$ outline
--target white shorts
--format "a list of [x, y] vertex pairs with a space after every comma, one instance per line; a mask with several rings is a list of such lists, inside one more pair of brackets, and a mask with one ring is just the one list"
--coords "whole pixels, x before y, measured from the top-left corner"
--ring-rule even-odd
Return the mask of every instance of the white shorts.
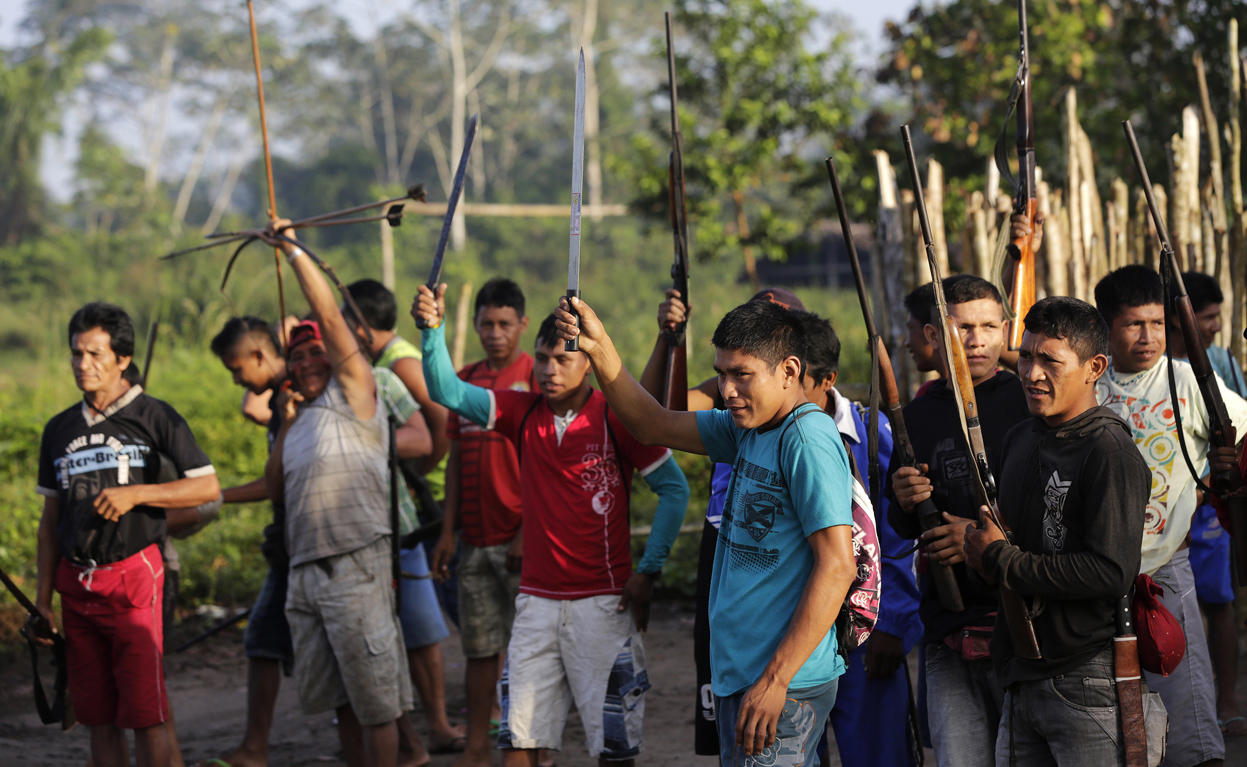
[[644, 708], [644, 693], [650, 688], [641, 638], [629, 611], [618, 612], [619, 595], [609, 595], [570, 600], [554, 600], [521, 593], [516, 600], [516, 614], [499, 691], [502, 713], [498, 745], [504, 749], [561, 749], [562, 735], [570, 705], [574, 701], [584, 727], [589, 755], [610, 760], [630, 759], [640, 753]]

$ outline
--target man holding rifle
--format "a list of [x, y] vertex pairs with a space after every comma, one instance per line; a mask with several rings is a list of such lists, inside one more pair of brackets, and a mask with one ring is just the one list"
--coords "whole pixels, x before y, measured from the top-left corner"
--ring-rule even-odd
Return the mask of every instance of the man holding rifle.
[[[967, 562], [989, 582], [999, 583], [1026, 597], [1042, 599], [1045, 605], [1033, 621], [1043, 659], [1020, 658], [1000, 615], [990, 644], [997, 678], [1006, 691], [995, 752], [997, 765], [1065, 764], [1123, 764], [1124, 741], [1138, 732], [1119, 732], [1117, 702], [1125, 687], [1114, 693], [1114, 645], [1116, 608], [1137, 574], [1149, 479], [1147, 466], [1134, 448], [1126, 424], [1108, 408], [1097, 406], [1096, 383], [1108, 368], [1108, 329], [1093, 306], [1072, 298], [1056, 297], [1038, 301], [1026, 315], [1018, 368], [1031, 417], [1011, 429], [1004, 442], [1001, 463], [999, 509], [1014, 535], [1012, 544], [985, 513], [982, 527], [967, 527], [965, 547]], [[1161, 713], [1152, 693], [1147, 708]], [[1164, 737], [1161, 725], [1152, 737]]]
[[[1174, 767], [1221, 763], [1225, 753], [1223, 737], [1217, 725], [1212, 670], [1195, 591], [1187, 540], [1198, 494], [1194, 478], [1186, 466], [1178, 440], [1168, 374], [1172, 366], [1182, 421], [1182, 438], [1197, 471], [1203, 473], [1206, 464], [1237, 472], [1237, 457], [1232, 447], [1209, 450], [1210, 418], [1189, 363], [1165, 358], [1165, 294], [1159, 275], [1148, 267], [1130, 264], [1107, 275], [1094, 287], [1097, 307], [1110, 329], [1111, 366], [1098, 385], [1099, 402], [1118, 413], [1130, 426], [1132, 437], [1152, 471], [1151, 494], [1144, 521], [1140, 571], [1148, 574], [1164, 589], [1163, 602], [1181, 625], [1186, 636], [1186, 652], [1176, 669], [1166, 676], [1147, 674], [1148, 684], [1160, 694], [1171, 717], [1168, 752], [1165, 764]], [[1240, 438], [1247, 426], [1247, 403], [1218, 382], [1225, 408]]]
[[[892, 475], [891, 486], [896, 502], [890, 508], [889, 521], [903, 538], [921, 538], [928, 557], [952, 567], [966, 608], [958, 613], [945, 609], [931, 579], [924, 581], [921, 614], [924, 630], [928, 722], [937, 763], [962, 766], [991, 765], [1003, 691], [992, 669], [988, 647], [997, 600], [996, 590], [976, 577], [969, 577], [964, 564], [964, 531], [979, 517], [973, 467], [958, 420], [958, 404], [946, 379], [939, 380], [903, 410], [920, 467], [901, 466]], [[997, 473], [1006, 432], [1028, 416], [1023, 392], [1017, 377], [997, 367], [1009, 330], [999, 292], [987, 281], [968, 275], [956, 275], [943, 280], [952, 329], [961, 334], [980, 411], [987, 454], [993, 474]], [[945, 524], [922, 533], [914, 508], [929, 497], [943, 513]], [[926, 326], [927, 339], [943, 347], [934, 323]]]
[[556, 315], [558, 331], [566, 340], [578, 339], [615, 413], [641, 441], [708, 455], [713, 459], [734, 464], [732, 488], [728, 492], [716, 551], [710, 603], [711, 651], [721, 764], [734, 764], [740, 755], [757, 757], [777, 766], [817, 764], [816, 746], [844, 669], [832, 627], [856, 571], [852, 547], [851, 476], [847, 455], [832, 419], [807, 402], [802, 382], [801, 324], [796, 315], [770, 302], [752, 301], [731, 311], [720, 322], [713, 337], [720, 391], [728, 409], [689, 413], [665, 410], [628, 374], [596, 314], [582, 300], [566, 298]]

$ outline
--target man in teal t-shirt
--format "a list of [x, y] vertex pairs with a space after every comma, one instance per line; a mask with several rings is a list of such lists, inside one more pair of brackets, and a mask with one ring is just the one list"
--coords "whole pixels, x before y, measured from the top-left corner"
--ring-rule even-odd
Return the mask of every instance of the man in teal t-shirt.
[[852, 547], [852, 481], [846, 452], [832, 419], [806, 400], [802, 385], [803, 351], [800, 316], [768, 302], [754, 302], [732, 309], [714, 331], [715, 365], [726, 409], [691, 413], [665, 410], [628, 374], [596, 314], [578, 298], [571, 301], [580, 319], [569, 313], [565, 298], [556, 325], [564, 339], [578, 339], [614, 412], [639, 441], [710, 456], [735, 467], [715, 556], [710, 603], [712, 679], [719, 733], [721, 765], [738, 762], [740, 755], [777, 767], [817, 765], [816, 746], [835, 698], [836, 681], [845, 669], [838, 655], [833, 624], [856, 571]]

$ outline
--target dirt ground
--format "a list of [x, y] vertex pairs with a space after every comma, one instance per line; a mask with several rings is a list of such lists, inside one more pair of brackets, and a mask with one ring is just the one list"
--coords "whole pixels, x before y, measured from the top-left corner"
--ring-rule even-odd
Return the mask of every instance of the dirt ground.
[[[185, 652], [168, 656], [168, 683], [186, 764], [219, 755], [238, 742], [245, 719], [245, 661], [241, 644], [241, 631], [234, 628], [205, 641]], [[693, 755], [691, 692], [696, 681], [691, 649], [693, 616], [690, 605], [656, 603], [646, 641], [650, 677], [654, 685], [646, 700], [645, 751], [637, 763], [659, 767], [714, 765], [717, 759]], [[87, 732], [80, 726], [66, 733], [39, 723], [32, 702], [29, 664], [22, 651], [5, 662], [0, 677], [0, 765], [83, 767], [87, 762]], [[308, 717], [300, 713], [293, 683], [282, 686], [275, 719], [270, 764], [276, 767], [327, 766], [340, 765], [335, 728], [331, 714]], [[462, 721], [464, 710], [462, 679], [464, 665], [456, 635], [446, 640], [447, 690], [451, 720]], [[597, 763], [584, 752], [582, 731], [573, 716], [556, 762], [562, 767], [589, 767]], [[1227, 765], [1247, 765], [1247, 737], [1228, 740]], [[1240, 690], [1247, 694], [1247, 664], [1240, 663]], [[434, 767], [449, 767], [454, 756], [434, 756]], [[178, 642], [194, 634], [181, 628], [172, 635]], [[416, 725], [423, 731], [423, 721], [417, 708]], [[927, 764], [935, 763], [928, 750]]]

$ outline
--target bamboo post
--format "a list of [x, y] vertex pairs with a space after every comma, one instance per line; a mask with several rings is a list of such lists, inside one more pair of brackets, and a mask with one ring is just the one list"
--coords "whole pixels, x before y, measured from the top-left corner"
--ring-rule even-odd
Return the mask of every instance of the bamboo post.
[[[986, 167], [983, 206], [987, 228], [986, 233], [989, 249], [994, 246], [998, 235], [999, 218], [997, 214], [997, 204], [1000, 194], [1000, 172], [996, 166], [994, 157], [989, 157], [986, 162]], [[992, 252], [989, 256], [989, 269], [991, 259], [996, 255]]]
[[[1088, 277], [1088, 291], [1095, 286], [1096, 282], [1108, 272], [1107, 257], [1107, 249], [1103, 208], [1096, 183], [1093, 153], [1089, 137], [1077, 121], [1078, 133], [1079, 161], [1081, 186], [1080, 196], [1083, 207], [1084, 235], [1084, 252]], [[1089, 300], [1089, 296], [1082, 296], [1083, 300]]]
[[876, 282], [875, 304], [877, 317], [883, 318], [884, 325], [881, 329], [903, 397], [907, 398], [913, 389], [911, 385], [913, 374], [911, 360], [907, 353], [902, 353], [906, 320], [903, 298], [911, 286], [906, 280], [906, 236], [895, 173], [886, 151], [874, 150], [880, 195], [877, 222], [877, 244], [871, 251], [872, 271], [879, 276], [890, 275], [892, 279], [881, 279]]
[[991, 281], [990, 271], [993, 254], [988, 233], [988, 220], [989, 212], [986, 207], [984, 194], [976, 190], [971, 194], [969, 206], [968, 225], [970, 250], [973, 254], [973, 269], [975, 274]]
[[1077, 100], [1075, 89], [1071, 87], [1066, 91], [1065, 106], [1065, 127], [1064, 138], [1066, 157], [1067, 175], [1065, 207], [1067, 211], [1069, 226], [1069, 266], [1071, 295], [1078, 297], [1086, 295], [1086, 264], [1082, 234], [1081, 172], [1078, 147]]
[[1233, 289], [1225, 304], [1232, 308], [1231, 320], [1228, 324], [1231, 347], [1236, 360], [1243, 360], [1247, 350], [1247, 343], [1242, 336], [1243, 330], [1247, 325], [1247, 258], [1244, 253], [1247, 242], [1247, 213], [1244, 209], [1242, 185], [1242, 143], [1240, 123], [1240, 114], [1243, 86], [1243, 69], [1238, 50], [1239, 45], [1237, 19], [1231, 18], [1228, 25], [1228, 44], [1230, 64], [1229, 100], [1230, 182], [1230, 201], [1233, 217], [1229, 227], [1230, 233], [1228, 247]]
[[[1160, 257], [1160, 244], [1159, 237], [1149, 215], [1148, 219], [1147, 234], [1149, 260], [1148, 265], [1153, 269], [1159, 272], [1161, 268]], [[1153, 193], [1160, 215], [1165, 216], [1168, 209], [1168, 192], [1161, 184], [1153, 184]], [[1166, 227], [1172, 231], [1171, 221], [1166, 219]], [[1182, 261], [1182, 253], [1177, 253], [1180, 265]], [[1174, 248], [1180, 248], [1176, 244]]]
[[1222, 136], [1211, 102], [1202, 55], [1196, 51], [1193, 60], [1196, 71], [1200, 105], [1201, 123], [1208, 140], [1210, 184], [1205, 188], [1205, 263], [1211, 265], [1208, 272], [1217, 278], [1225, 298], [1229, 299], [1222, 303], [1222, 329], [1216, 342], [1227, 346], [1229, 331], [1233, 323], [1234, 301], [1233, 274], [1229, 256], [1229, 240], [1221, 146]]
[[926, 176], [927, 184], [925, 192], [929, 219], [937, 262], [943, 274], [950, 274], [949, 261], [944, 216], [944, 173], [942, 165], [933, 158], [927, 161]]
[[1060, 192], [1052, 195], [1048, 183], [1038, 185], [1040, 210], [1045, 214], [1044, 260], [1047, 268], [1045, 285], [1049, 296], [1069, 296], [1069, 251], [1068, 216], [1062, 203]]
[[1112, 198], [1107, 204], [1116, 222], [1116, 230], [1110, 236], [1110, 248], [1109, 267], [1110, 271], [1115, 270], [1131, 262], [1129, 243], [1129, 187], [1121, 178], [1115, 178], [1112, 183]]

